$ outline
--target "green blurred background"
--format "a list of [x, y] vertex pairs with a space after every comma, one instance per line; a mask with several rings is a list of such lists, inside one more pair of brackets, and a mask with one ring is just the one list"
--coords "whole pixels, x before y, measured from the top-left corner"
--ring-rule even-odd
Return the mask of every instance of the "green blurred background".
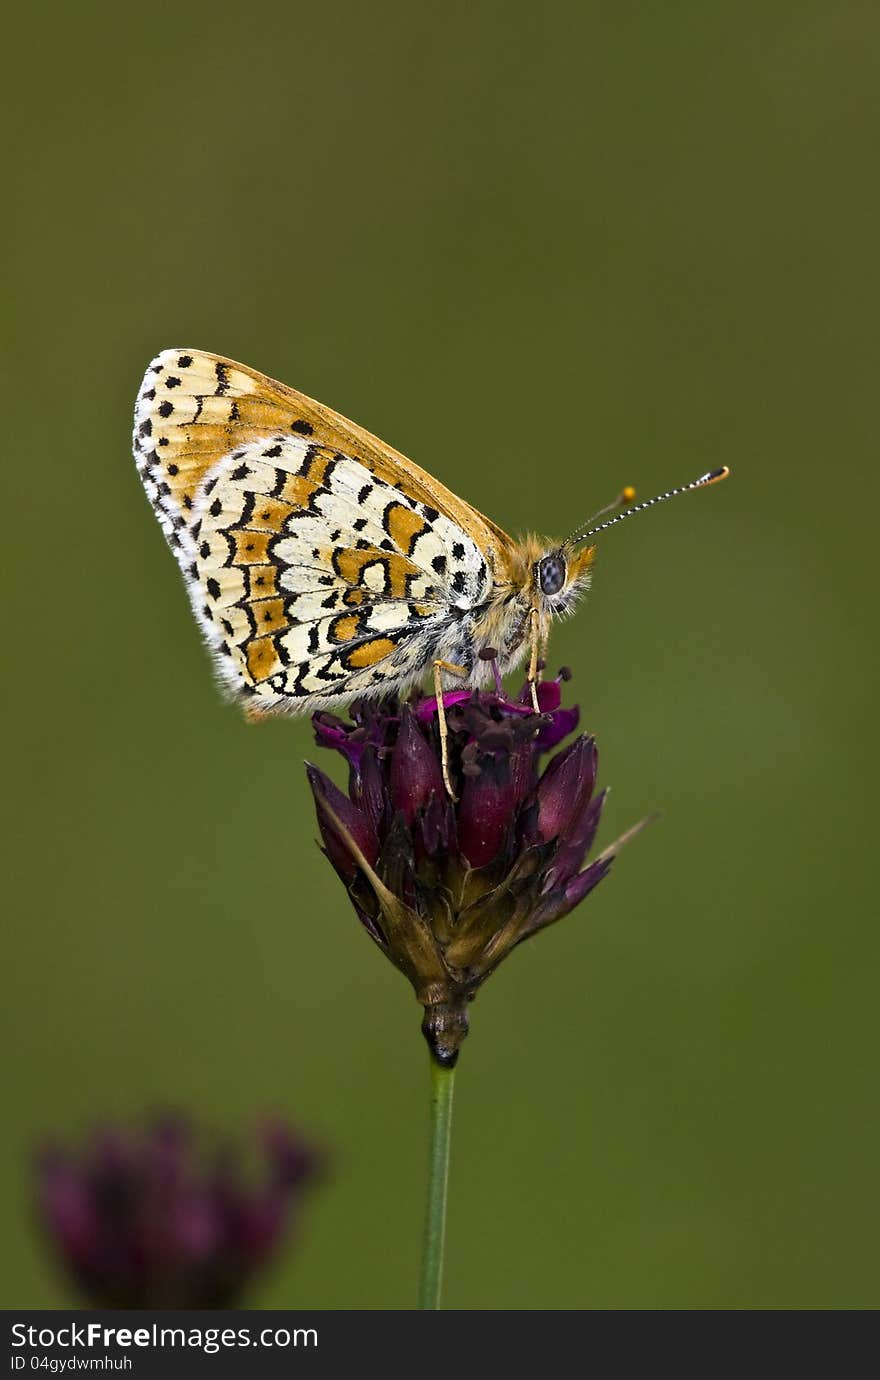
[[[67, 1301], [28, 1220], [26, 1156], [35, 1136], [173, 1103], [232, 1131], [271, 1106], [332, 1146], [333, 1175], [311, 1200], [300, 1244], [251, 1296], [255, 1307], [408, 1308], [414, 1299], [425, 1163], [427, 1060], [411, 990], [370, 946], [318, 848], [301, 759], [314, 753], [306, 721], [251, 728], [217, 694], [183, 588], [130, 460], [130, 411], [146, 362], [165, 345], [198, 346], [243, 360], [320, 398], [385, 437], [507, 528], [564, 532], [631, 481], [644, 496], [726, 462], [732, 481], [626, 526], [604, 540], [590, 602], [555, 634], [551, 663], [568, 663], [612, 793], [603, 840], [656, 807], [665, 812], [582, 910], [513, 956], [479, 997], [459, 1070], [445, 1304], [458, 1308], [875, 1306], [877, 1302], [876, 903], [866, 864], [874, 791], [873, 483], [877, 448], [880, 12], [870, 3], [519, 4], [214, 4], [19, 6], [7, 16], [5, 450], [8, 580], [9, 953], [5, 980], [4, 1307], [56, 1307]], [[254, 888], [267, 852], [279, 860], [271, 887]]]

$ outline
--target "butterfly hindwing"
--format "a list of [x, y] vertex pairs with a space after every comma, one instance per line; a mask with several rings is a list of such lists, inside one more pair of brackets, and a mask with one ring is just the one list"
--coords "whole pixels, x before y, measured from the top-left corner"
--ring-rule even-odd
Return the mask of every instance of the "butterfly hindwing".
[[372, 689], [397, 687], [421, 675], [432, 648], [484, 593], [489, 572], [478, 547], [444, 515], [428, 510], [367, 470], [360, 462], [298, 436], [275, 433], [223, 455], [193, 486], [189, 505], [174, 512], [172, 492], [159, 493], [156, 504], [188, 584], [193, 604], [225, 683], [250, 699], [253, 709], [297, 711]]

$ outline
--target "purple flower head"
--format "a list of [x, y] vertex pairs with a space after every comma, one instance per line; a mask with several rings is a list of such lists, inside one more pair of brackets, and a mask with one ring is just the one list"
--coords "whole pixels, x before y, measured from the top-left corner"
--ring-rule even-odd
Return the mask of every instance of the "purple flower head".
[[204, 1139], [183, 1119], [163, 1118], [134, 1131], [107, 1125], [96, 1131], [82, 1148], [56, 1144], [44, 1147], [37, 1159], [37, 1208], [41, 1226], [80, 1294], [93, 1306], [117, 1308], [227, 1308], [236, 1306], [250, 1281], [292, 1233], [302, 1190], [319, 1168], [319, 1155], [278, 1120], [265, 1123], [247, 1147]]
[[443, 695], [454, 800], [444, 788], [436, 698], [354, 703], [351, 723], [323, 713], [313, 716], [317, 744], [340, 751], [350, 767], [347, 795], [320, 769], [307, 765], [325, 852], [345, 885], [357, 913], [372, 939], [410, 980], [425, 1011], [422, 1027], [434, 1056], [443, 1064], [454, 1065], [467, 1029], [467, 1006], [486, 977], [519, 942], [568, 913], [604, 878], [627, 835], [584, 866], [600, 822], [604, 793], [595, 794], [598, 756], [594, 739], [580, 734], [547, 761], [546, 756], [578, 727], [579, 710], [561, 706], [563, 674], [538, 686], [539, 713], [534, 712], [527, 686], [516, 701], [497, 691], [452, 690]]

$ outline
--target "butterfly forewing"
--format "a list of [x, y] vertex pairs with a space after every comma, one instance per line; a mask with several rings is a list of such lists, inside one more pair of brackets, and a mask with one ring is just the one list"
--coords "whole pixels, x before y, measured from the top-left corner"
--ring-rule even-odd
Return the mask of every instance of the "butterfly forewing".
[[509, 538], [433, 480], [366, 432], [321, 405], [233, 362], [195, 351], [164, 351], [147, 370], [135, 414], [135, 453], [144, 484], [186, 578], [193, 605], [227, 685], [251, 698], [254, 708], [304, 710], [335, 699], [419, 679], [432, 657], [450, 649], [462, 617], [484, 599], [492, 582], [489, 552], [503, 560]]

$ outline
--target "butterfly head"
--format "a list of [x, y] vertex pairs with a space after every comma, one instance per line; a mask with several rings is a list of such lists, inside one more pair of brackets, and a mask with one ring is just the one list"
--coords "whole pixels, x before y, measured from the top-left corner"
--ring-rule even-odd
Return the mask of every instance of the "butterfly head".
[[[635, 504], [636, 490], [629, 486], [625, 487], [615, 501], [596, 513], [564, 541], [557, 544], [535, 543], [530, 550], [531, 586], [532, 603], [545, 615], [563, 614], [570, 611], [579, 595], [588, 587], [596, 546], [581, 544], [623, 520], [670, 498], [709, 485], [727, 477], [727, 466], [699, 476], [696, 480], [639, 503]], [[607, 519], [594, 525], [601, 518]]]
[[587, 546], [578, 551], [567, 549], [565, 543], [544, 550], [534, 562], [532, 569], [533, 592], [539, 606], [545, 614], [555, 615], [564, 614], [572, 608], [576, 600], [588, 587], [595, 550], [594, 546]]

